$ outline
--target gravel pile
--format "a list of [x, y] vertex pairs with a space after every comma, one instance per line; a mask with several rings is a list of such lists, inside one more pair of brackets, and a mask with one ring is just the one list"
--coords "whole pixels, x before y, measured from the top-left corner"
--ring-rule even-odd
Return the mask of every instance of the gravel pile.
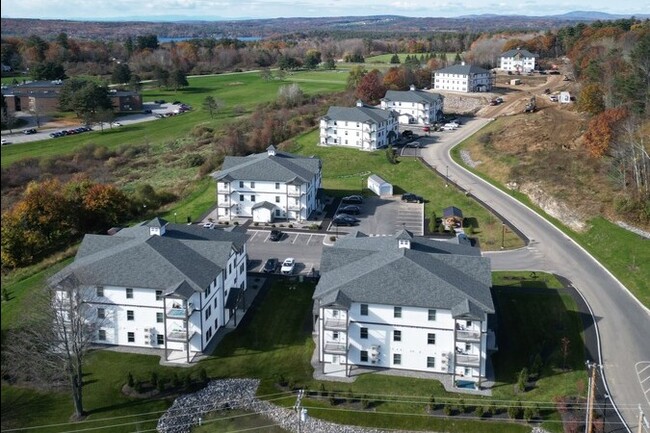
[[[260, 380], [248, 379], [226, 379], [211, 382], [203, 389], [195, 393], [178, 397], [173, 404], [158, 421], [157, 430], [161, 433], [189, 433], [192, 427], [199, 425], [208, 413], [216, 410], [237, 409], [259, 413], [276, 423], [281, 427], [291, 432], [299, 432], [299, 417], [294, 410], [276, 406], [266, 401], [260, 400], [254, 397]], [[300, 431], [314, 433], [388, 433], [384, 430], [336, 424], [308, 417], [305, 421], [301, 422]], [[390, 433], [401, 433], [392, 429]]]

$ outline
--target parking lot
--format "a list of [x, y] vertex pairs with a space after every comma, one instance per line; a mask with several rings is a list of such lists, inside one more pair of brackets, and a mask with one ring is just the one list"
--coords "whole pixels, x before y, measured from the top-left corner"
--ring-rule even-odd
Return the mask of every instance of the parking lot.
[[364, 197], [364, 203], [358, 206], [362, 209], [360, 215], [354, 215], [360, 220], [358, 224], [354, 226], [344, 226], [338, 227], [331, 225], [327, 230], [331, 232], [348, 233], [352, 231], [357, 230], [369, 235], [392, 235], [398, 230], [404, 228], [412, 232], [417, 236], [423, 235], [424, 204], [418, 203], [406, 203], [401, 201], [401, 196], [396, 196], [389, 198], [371, 197]]
[[[248, 270], [252, 272], [261, 272], [265, 261], [270, 258], [276, 258], [281, 263], [285, 258], [292, 257], [296, 259], [296, 266], [294, 271], [294, 275], [309, 275], [312, 269], [318, 270], [320, 267], [320, 259], [322, 254], [323, 242], [328, 235], [321, 233], [311, 233], [283, 232], [282, 238], [278, 241], [272, 241], [269, 239], [270, 235], [270, 230], [264, 230], [250, 229], [246, 231], [249, 236], [247, 247], [250, 263]], [[282, 227], [277, 229], [282, 231]]]

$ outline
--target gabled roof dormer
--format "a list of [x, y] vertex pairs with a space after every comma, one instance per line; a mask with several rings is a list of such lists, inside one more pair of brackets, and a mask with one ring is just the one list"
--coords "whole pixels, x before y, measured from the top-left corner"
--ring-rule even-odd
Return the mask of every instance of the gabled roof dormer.
[[152, 235], [162, 236], [165, 234], [166, 228], [168, 221], [158, 217], [156, 217], [145, 224], [149, 229], [149, 235], [154, 236]]
[[411, 247], [411, 240], [413, 239], [413, 235], [408, 230], [404, 229], [403, 229], [396, 233], [395, 238], [397, 239], [398, 243], [398, 248], [401, 249], [410, 249]]
[[363, 107], [364, 105], [364, 104], [359, 98], [356, 102], [356, 107]]
[[271, 145], [266, 148], [268, 156], [275, 156], [276, 154], [276, 150], [275, 146]]

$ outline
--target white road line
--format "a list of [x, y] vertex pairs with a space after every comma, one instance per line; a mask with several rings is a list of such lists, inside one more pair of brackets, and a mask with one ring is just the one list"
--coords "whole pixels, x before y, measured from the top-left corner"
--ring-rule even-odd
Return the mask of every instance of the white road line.
[[647, 366], [640, 370], [637, 370], [637, 372], [639, 375], [645, 371], [645, 370], [650, 368], [650, 361]]
[[650, 376], [646, 377], [645, 379], [641, 380], [641, 383], [643, 383], [648, 380], [650, 379]]
[[298, 238], [299, 234], [296, 234], [296, 235], [292, 242], [290, 243], [294, 244], [295, 244], [295, 243]]
[[[635, 368], [638, 378], [640, 387], [643, 392], [647, 402], [650, 406], [650, 385], [646, 390], [643, 384], [650, 376], [646, 377], [645, 379], [641, 380], [641, 374], [650, 367], [650, 361], [642, 361], [635, 364]], [[642, 368], [639, 368], [644, 365], [646, 365]]]

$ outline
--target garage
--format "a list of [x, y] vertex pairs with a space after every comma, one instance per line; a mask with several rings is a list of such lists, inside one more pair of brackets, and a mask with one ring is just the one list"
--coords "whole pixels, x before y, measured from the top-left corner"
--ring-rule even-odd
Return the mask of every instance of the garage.
[[393, 186], [378, 176], [373, 174], [368, 177], [367, 186], [368, 188], [380, 197], [392, 197], [393, 193]]

